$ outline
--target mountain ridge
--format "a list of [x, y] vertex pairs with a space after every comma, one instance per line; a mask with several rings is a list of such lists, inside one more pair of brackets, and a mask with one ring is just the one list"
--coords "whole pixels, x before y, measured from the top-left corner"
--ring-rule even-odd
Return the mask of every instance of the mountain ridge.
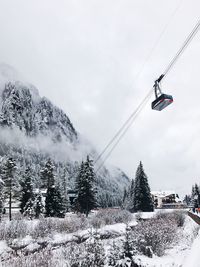
[[[1, 100], [0, 111], [0, 126], [1, 130], [0, 137], [0, 156], [10, 155], [17, 159], [20, 170], [31, 164], [33, 165], [33, 175], [35, 178], [35, 185], [40, 186], [40, 178], [39, 169], [43, 166], [46, 159], [50, 157], [54, 160], [56, 167], [56, 174], [59, 180], [63, 179], [63, 169], [67, 169], [67, 178], [71, 187], [73, 188], [79, 163], [89, 154], [94, 159], [98, 155], [95, 148], [79, 134], [66, 114], [45, 97], [40, 97], [39, 92], [34, 86], [17, 80], [15, 75], [15, 79], [9, 80], [8, 74], [5, 80], [0, 82], [1, 86], [0, 95]], [[104, 206], [118, 205], [122, 196], [123, 188], [129, 184], [129, 179], [125, 173], [118, 168], [115, 168], [115, 174], [106, 167], [103, 167], [97, 175], [99, 198]], [[0, 69], [0, 80], [2, 75], [1, 67]]]

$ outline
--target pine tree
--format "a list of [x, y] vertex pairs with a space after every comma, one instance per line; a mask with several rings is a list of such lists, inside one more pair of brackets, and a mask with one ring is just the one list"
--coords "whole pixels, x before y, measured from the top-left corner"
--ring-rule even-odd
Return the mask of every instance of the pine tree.
[[192, 186], [191, 201], [194, 208], [197, 208], [200, 204], [200, 192], [199, 188], [197, 184], [196, 184]]
[[54, 166], [52, 161], [50, 160], [52, 159], [48, 159], [44, 167], [41, 171], [41, 176], [42, 184], [41, 188], [48, 188], [52, 185], [54, 184]]
[[3, 191], [4, 185], [2, 180], [0, 178], [0, 220], [1, 222], [3, 212], [4, 210], [3, 204], [4, 200], [4, 196]]
[[65, 208], [63, 204], [63, 201], [59, 188], [52, 185], [47, 190], [47, 194], [45, 202], [46, 217], [59, 217], [63, 218], [65, 215]]
[[4, 195], [7, 199], [8, 197], [9, 207], [9, 220], [13, 219], [12, 218], [12, 212], [11, 214], [12, 206], [12, 198], [16, 190], [16, 183], [17, 183], [14, 176], [16, 168], [16, 165], [13, 159], [12, 158], [8, 158], [5, 163], [3, 167], [3, 171], [2, 176], [4, 184]]
[[134, 187], [135, 183], [133, 178], [131, 182], [131, 183], [127, 190], [125, 188], [124, 192], [123, 201], [122, 207], [125, 209], [131, 211], [129, 212], [134, 212]]
[[26, 216], [27, 216], [31, 219], [35, 218], [39, 218], [40, 214], [43, 213], [44, 208], [42, 202], [42, 198], [40, 192], [36, 194], [31, 196], [31, 197], [26, 204], [24, 208], [24, 213], [22, 213]]
[[42, 197], [40, 193], [40, 191], [37, 195], [36, 193], [34, 204], [34, 212], [35, 218], [39, 218], [40, 214], [43, 213], [44, 209], [44, 207], [42, 203]]
[[26, 203], [26, 204], [23, 208], [23, 212], [24, 216], [28, 216], [31, 220], [33, 219], [35, 214], [34, 211], [34, 203], [35, 199], [33, 194], [28, 200]]
[[49, 159], [45, 165], [45, 168], [41, 171], [44, 181], [46, 181], [47, 187], [47, 192], [45, 202], [45, 215], [48, 217], [64, 217], [64, 210], [63, 199], [59, 189], [58, 186], [55, 186], [54, 167], [54, 166], [51, 160]]
[[148, 182], [148, 180], [143, 168], [142, 162], [140, 162], [136, 172], [135, 182], [134, 191], [134, 210], [135, 212], [140, 211], [153, 211], [154, 209], [153, 201], [151, 195], [150, 188]]
[[60, 184], [61, 192], [63, 200], [63, 205], [65, 210], [65, 214], [67, 211], [68, 213], [71, 205], [70, 204], [70, 202], [68, 192], [68, 188], [69, 184], [67, 170], [65, 166], [63, 169], [63, 172], [61, 176], [61, 180]]
[[75, 206], [76, 206], [76, 210], [82, 213], [86, 214], [86, 218], [92, 209], [96, 207], [96, 201], [95, 197], [96, 193], [95, 186], [95, 176], [93, 168], [92, 160], [89, 159], [88, 155], [87, 158], [86, 162], [82, 162], [81, 165], [77, 180], [77, 192], [78, 192], [76, 201]]
[[33, 188], [31, 176], [31, 171], [30, 167], [26, 167], [28, 168], [25, 171], [24, 180], [21, 184], [21, 192], [20, 207], [20, 211], [23, 215], [24, 212], [24, 209], [28, 201], [32, 198], [33, 198]]

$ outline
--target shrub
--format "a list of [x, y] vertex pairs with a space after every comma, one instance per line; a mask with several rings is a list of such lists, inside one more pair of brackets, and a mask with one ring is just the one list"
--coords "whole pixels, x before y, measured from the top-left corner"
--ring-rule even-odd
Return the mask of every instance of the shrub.
[[0, 239], [3, 240], [8, 240], [17, 238], [21, 238], [25, 237], [28, 233], [28, 228], [27, 224], [25, 220], [12, 220], [14, 221], [1, 222], [0, 225]]
[[52, 263], [52, 253], [50, 248], [47, 248], [37, 253], [35, 253], [27, 255], [22, 255], [24, 254], [19, 255], [19, 257], [14, 257], [11, 259], [5, 262], [3, 262], [1, 266], [4, 267], [17, 267], [21, 266], [26, 267], [46, 267], [53, 266]]
[[82, 230], [87, 228], [88, 224], [88, 220], [84, 216], [76, 217], [78, 216], [74, 217], [68, 217], [63, 219], [61, 218], [45, 218], [41, 219], [35, 227], [33, 233], [34, 237], [44, 237], [49, 235], [53, 233], [70, 233], [75, 232], [81, 229]]
[[112, 209], [104, 209], [102, 210], [101, 210], [92, 218], [91, 223], [95, 228], [95, 224], [96, 225], [98, 229], [100, 226], [113, 224], [118, 223], [126, 223], [126, 224], [131, 221], [132, 217], [132, 215], [129, 211], [125, 210], [117, 209], [118, 210]]
[[165, 212], [161, 211], [156, 214], [155, 218], [160, 219], [167, 220], [171, 220], [175, 222], [178, 227], [182, 227], [184, 224], [186, 216], [185, 217], [185, 212], [180, 210], [181, 211], [177, 210], [176, 210], [172, 212]]
[[176, 236], [175, 232], [176, 234], [177, 227], [173, 220], [167, 219], [160, 219], [154, 218], [154, 219], [143, 221], [132, 229], [131, 236], [132, 246], [136, 248], [136, 251], [140, 252], [146, 255], [147, 253], [147, 247], [149, 252], [150, 251], [151, 251], [158, 256], [162, 256], [163, 255], [166, 248], [175, 240]]

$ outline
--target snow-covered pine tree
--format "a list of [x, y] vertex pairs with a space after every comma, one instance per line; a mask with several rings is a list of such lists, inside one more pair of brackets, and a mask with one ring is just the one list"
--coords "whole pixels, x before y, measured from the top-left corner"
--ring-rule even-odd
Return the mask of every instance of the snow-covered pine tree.
[[135, 183], [134, 179], [132, 179], [130, 189], [130, 207], [129, 205], [128, 209], [130, 212], [134, 212], [134, 193]]
[[27, 167], [25, 171], [24, 178], [24, 179], [21, 183], [21, 190], [20, 207], [20, 211], [23, 215], [24, 212], [24, 209], [27, 204], [28, 201], [33, 198], [33, 186], [31, 176], [31, 168], [29, 167]]
[[13, 159], [13, 158], [9, 157], [11, 158], [7, 158], [3, 167], [2, 175], [2, 179], [4, 183], [4, 187], [3, 190], [5, 198], [9, 199], [8, 200], [9, 206], [9, 220], [13, 219], [12, 218], [12, 211], [11, 213], [12, 205], [12, 198], [16, 190], [16, 184], [18, 185], [14, 176], [16, 168], [16, 165]]
[[35, 199], [33, 194], [29, 199], [26, 204], [23, 208], [23, 212], [24, 216], [27, 216], [28, 217], [32, 220], [34, 217], [34, 203]]
[[35, 218], [39, 218], [40, 214], [44, 212], [44, 206], [43, 206], [41, 193], [40, 192], [35, 195], [34, 208], [34, 212]]
[[75, 207], [76, 205], [76, 210], [82, 213], [86, 214], [87, 217], [89, 213], [97, 205], [95, 196], [96, 196], [95, 180], [95, 176], [93, 167], [92, 160], [91, 161], [88, 155], [87, 158], [86, 162], [82, 162], [78, 176], [77, 181], [77, 197]]
[[52, 160], [49, 158], [46, 163], [44, 167], [41, 171], [41, 176], [42, 184], [41, 188], [48, 188], [52, 185], [54, 184], [54, 166]]
[[153, 211], [154, 209], [153, 201], [151, 195], [150, 188], [148, 182], [148, 180], [143, 168], [142, 162], [140, 162], [136, 172], [135, 182], [134, 191], [134, 210], [135, 212], [139, 211], [143, 211], [145, 212], [149, 211]]
[[42, 203], [42, 197], [40, 193], [41, 192], [34, 194], [33, 194], [26, 204], [25, 208], [24, 206], [24, 210], [23, 214], [31, 219], [35, 218], [39, 218], [40, 214], [44, 212], [44, 207]]
[[0, 179], [0, 222], [1, 220], [4, 208], [3, 206], [4, 202], [4, 198], [3, 191], [4, 185], [2, 179]]
[[63, 171], [61, 175], [60, 184], [61, 193], [63, 198], [63, 203], [65, 211], [66, 212], [64, 213], [69, 212], [70, 208], [70, 202], [68, 192], [69, 183], [67, 170], [66, 166], [62, 169]]
[[54, 166], [51, 160], [49, 159], [45, 165], [45, 167], [41, 172], [45, 181], [46, 181], [47, 186], [47, 190], [45, 202], [45, 213], [46, 217], [64, 217], [64, 207], [63, 200], [59, 187], [55, 185], [54, 168]]
[[47, 193], [45, 201], [45, 208], [46, 212], [45, 213], [46, 217], [58, 217], [63, 218], [65, 215], [65, 208], [63, 204], [63, 199], [59, 189], [58, 186], [52, 185], [47, 189]]
[[131, 211], [129, 212], [134, 212], [134, 185], [135, 183], [133, 178], [131, 182], [131, 183], [127, 190], [125, 188], [124, 191], [123, 201], [122, 208]]

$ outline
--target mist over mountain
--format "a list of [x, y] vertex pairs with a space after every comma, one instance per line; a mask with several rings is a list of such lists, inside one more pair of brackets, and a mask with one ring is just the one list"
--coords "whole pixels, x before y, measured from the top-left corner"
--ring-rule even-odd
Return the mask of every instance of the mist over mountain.
[[[34, 179], [34, 186], [38, 188], [41, 184], [40, 171], [49, 157], [54, 161], [57, 182], [61, 184], [63, 179], [68, 180], [68, 187], [73, 189], [80, 162], [85, 159], [88, 154], [94, 159], [98, 156], [95, 149], [88, 140], [79, 134], [66, 114], [60, 109], [53, 105], [51, 101], [44, 97], [40, 97], [38, 90], [32, 85], [23, 81], [23, 78], [11, 67], [5, 64], [0, 64], [0, 155], [2, 163], [6, 156], [13, 157], [17, 163], [18, 167], [18, 176], [20, 180], [23, 175], [23, 173], [27, 166], [31, 166], [32, 172]], [[124, 172], [117, 168], [113, 167], [103, 167], [97, 175], [97, 183], [99, 203], [103, 206], [119, 205], [122, 195], [123, 190], [129, 183], [129, 179]]]

